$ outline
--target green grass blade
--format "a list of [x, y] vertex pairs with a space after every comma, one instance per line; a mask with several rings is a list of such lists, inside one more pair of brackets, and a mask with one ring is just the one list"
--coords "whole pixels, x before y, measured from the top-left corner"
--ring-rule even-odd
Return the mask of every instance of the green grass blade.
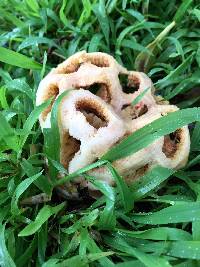
[[155, 57], [159, 51], [158, 45], [161, 43], [171, 30], [175, 25], [175, 23], [174, 21], [168, 25], [155, 39], [155, 40], [148, 45], [146, 46], [147, 51], [145, 50], [138, 54], [135, 61], [135, 67], [137, 71], [142, 71], [146, 73], [148, 72], [153, 63], [155, 59]]
[[122, 177], [120, 176], [112, 165], [108, 163], [107, 166], [115, 180], [120, 196], [122, 203], [126, 212], [127, 212], [133, 209], [133, 205], [134, 206], [132, 194], [129, 188]]
[[193, 131], [191, 141], [191, 149], [192, 151], [196, 151], [200, 150], [200, 122], [197, 122]]
[[1, 8], [0, 7], [1, 16], [3, 17], [12, 23], [17, 27], [22, 28], [24, 28], [26, 25], [23, 21], [18, 18], [10, 12], [8, 12], [4, 10]]
[[171, 266], [167, 260], [166, 260], [162, 257], [158, 257], [153, 255], [147, 254], [135, 248], [128, 245], [122, 238], [114, 239], [107, 237], [109, 238], [105, 238], [107, 244], [114, 248], [123, 252], [130, 256], [132, 256], [138, 258], [145, 266], [149, 267], [153, 267], [157, 266], [162, 267], [169, 267]]
[[[174, 70], [169, 73], [166, 77], [161, 80], [160, 80], [154, 85], [159, 86], [160, 90], [161, 89], [170, 84], [173, 83], [175, 78], [187, 68], [189, 64], [191, 64], [192, 61], [194, 57], [194, 53], [192, 54], [188, 57]], [[168, 96], [168, 98], [171, 98], [171, 96]]]
[[[52, 186], [49, 180], [45, 175], [41, 175], [38, 179], [34, 181], [34, 183], [41, 191], [45, 193], [49, 196], [51, 196], [52, 190]], [[23, 159], [21, 163], [21, 166], [26, 175], [30, 177], [31, 176], [33, 176], [38, 173], [39, 170], [41, 170], [41, 168], [34, 167], [30, 162], [30, 159], [28, 160]]]
[[143, 92], [140, 93], [131, 103], [132, 107], [133, 106], [139, 103], [145, 95], [150, 89], [150, 87], [145, 89], [144, 88]]
[[20, 257], [16, 259], [16, 265], [19, 266], [26, 266], [27, 263], [28, 265], [29, 259], [34, 255], [32, 254], [36, 251], [37, 247], [37, 235], [35, 235], [32, 241], [29, 245], [29, 246], [21, 256], [20, 254]]
[[108, 17], [106, 13], [105, 2], [104, 0], [100, 0], [99, 3], [93, 6], [93, 10], [98, 20], [107, 43], [109, 46], [109, 40], [110, 28], [109, 21]]
[[98, 49], [100, 42], [103, 37], [103, 35], [98, 33], [94, 35], [91, 40], [89, 45], [88, 52], [94, 52], [98, 51]]
[[132, 196], [134, 200], [137, 200], [142, 198], [146, 196], [150, 193], [173, 174], [174, 170], [172, 170], [165, 168], [161, 166], [157, 166], [155, 167], [147, 172], [147, 173], [138, 180], [134, 181], [131, 186], [132, 192], [133, 190]]
[[105, 182], [103, 181], [99, 181], [93, 177], [88, 175], [84, 175], [85, 178], [89, 181], [101, 192], [106, 196], [106, 205], [104, 209], [100, 215], [100, 217], [98, 225], [99, 228], [105, 230], [113, 229], [114, 228], [116, 224], [116, 220], [114, 208], [115, 208], [115, 201], [116, 199], [114, 189]]
[[[44, 128], [43, 130], [45, 141], [45, 145], [44, 150], [47, 157], [48, 158], [58, 162], [60, 162], [60, 135], [58, 123], [59, 110], [59, 106], [64, 97], [69, 93], [69, 91], [65, 91], [65, 92], [58, 96], [52, 107], [51, 114], [51, 128]], [[49, 163], [49, 171], [51, 179], [54, 183], [56, 181], [56, 177], [58, 172], [54, 165], [50, 160]], [[53, 146], [51, 145], [54, 144]]]
[[50, 104], [51, 103], [51, 99], [47, 101], [38, 106], [36, 106], [34, 110], [31, 113], [25, 122], [23, 128], [23, 134], [20, 141], [21, 151], [34, 125], [38, 119], [38, 118], [42, 111], [46, 109]]
[[200, 10], [195, 8], [193, 11], [194, 14], [197, 18], [200, 23]]
[[71, 226], [67, 228], [63, 228], [62, 231], [64, 233], [71, 234], [75, 232], [80, 230], [83, 227], [91, 227], [94, 223], [97, 218], [98, 218], [99, 214], [99, 210], [97, 209], [94, 210], [88, 214], [83, 216], [83, 217]]
[[184, 126], [195, 121], [200, 121], [200, 108], [189, 108], [191, 109], [180, 110], [169, 114], [156, 120], [140, 129], [135, 132], [129, 136], [120, 143], [114, 147], [109, 150], [102, 158], [102, 160], [106, 160], [113, 161], [127, 156], [136, 152], [150, 144], [157, 139], [162, 136], [171, 133]]
[[9, 49], [2, 47], [0, 47], [0, 61], [10, 65], [16, 66], [21, 68], [37, 70], [41, 70], [42, 66], [42, 65], [36, 62], [32, 59], [26, 56]]
[[16, 266], [13, 260], [9, 254], [6, 246], [5, 237], [5, 225], [0, 225], [0, 265], [3, 267], [16, 267]]
[[[96, 253], [98, 252], [99, 253], [103, 251], [100, 249], [92, 238], [90, 238], [88, 244], [88, 249], [90, 253]], [[101, 266], [104, 267], [112, 267], [116, 266], [114, 264], [109, 258], [106, 257], [98, 260]]]
[[138, 238], [152, 240], [183, 240], [188, 241], [192, 239], [192, 235], [187, 232], [183, 230], [175, 228], [163, 227], [157, 227], [159, 228], [154, 228], [142, 231], [132, 231], [121, 229], [117, 229], [117, 231], [120, 235], [120, 233], [125, 236]]
[[17, 91], [21, 92], [25, 94], [32, 100], [34, 100], [33, 90], [30, 87], [25, 81], [19, 78], [20, 79], [15, 79], [7, 82], [6, 85], [7, 88], [9, 92], [12, 91]]
[[68, 21], [66, 17], [64, 12], [67, 2], [67, 0], [63, 0], [62, 3], [61, 9], [60, 9], [59, 13], [60, 19], [66, 27], [68, 25]]
[[66, 203], [61, 203], [61, 204], [55, 207], [52, 207], [47, 205], [42, 208], [37, 215], [35, 219], [36, 220], [32, 222], [23, 229], [18, 235], [19, 236], [28, 236], [34, 234], [51, 216], [57, 213], [64, 208], [65, 204]]
[[16, 136], [15, 131], [10, 125], [7, 121], [5, 117], [3, 115], [1, 111], [0, 114], [0, 126], [1, 124], [0, 130], [1, 128], [0, 134], [0, 138], [3, 139], [6, 144], [7, 144], [8, 148], [10, 148], [17, 152], [19, 151], [19, 139], [17, 135]]
[[29, 177], [21, 182], [17, 187], [12, 197], [11, 204], [11, 212], [15, 215], [19, 214], [20, 212], [19, 208], [18, 207], [18, 202], [20, 197], [28, 188], [33, 182], [41, 176], [42, 172], [41, 170], [41, 172], [37, 174], [30, 177]]
[[2, 109], [8, 109], [9, 107], [6, 97], [6, 86], [2, 86], [1, 88], [0, 86], [0, 104]]
[[58, 48], [58, 47], [54, 41], [45, 37], [29, 37], [25, 39], [24, 39], [22, 43], [18, 46], [18, 51], [19, 51], [28, 47], [33, 46], [38, 46], [40, 44], [46, 44], [50, 47], [53, 47], [54, 46]]
[[177, 23], [181, 23], [180, 22], [188, 9], [191, 4], [192, 4], [193, 0], [184, 0], [180, 6], [179, 7], [174, 17], [174, 21]]
[[140, 223], [154, 225], [159, 224], [178, 223], [183, 222], [187, 222], [200, 221], [200, 215], [199, 211], [200, 207], [200, 202], [186, 202], [188, 203], [183, 203], [177, 204], [173, 206], [165, 208], [159, 211], [155, 212], [151, 214], [141, 214], [133, 215], [133, 220]]
[[106, 160], [100, 160], [96, 162], [86, 166], [87, 167], [82, 168], [75, 172], [56, 181], [54, 185], [57, 186], [65, 183], [76, 177], [89, 171], [93, 169], [104, 165], [108, 163], [108, 161]]

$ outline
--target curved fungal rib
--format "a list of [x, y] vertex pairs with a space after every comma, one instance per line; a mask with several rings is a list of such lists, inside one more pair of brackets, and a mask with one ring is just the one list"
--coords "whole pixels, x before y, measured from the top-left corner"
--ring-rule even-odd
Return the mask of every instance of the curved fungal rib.
[[105, 53], [100, 52], [86, 53], [86, 51], [82, 51], [73, 55], [66, 60], [62, 63], [58, 65], [58, 67], [53, 70], [53, 73], [62, 74], [67, 74], [71, 73], [76, 72], [83, 63], [91, 63], [91, 64], [101, 68], [110, 68], [114, 69], [118, 72], [126, 72], [126, 69], [117, 63], [117, 61], [111, 56]]
[[77, 71], [81, 65], [81, 64], [85, 62], [85, 60], [84, 60], [86, 52], [85, 51], [81, 51], [71, 56], [63, 62], [60, 64], [54, 69], [53, 70], [53, 74], [68, 74], [73, 73]]
[[42, 128], [51, 110], [53, 104], [56, 98], [59, 94], [60, 93], [59, 84], [61, 77], [60, 75], [47, 75], [40, 83], [37, 91], [36, 98], [36, 105], [39, 105], [51, 98], [52, 98], [52, 100], [51, 105], [47, 108], [41, 113], [39, 118]]

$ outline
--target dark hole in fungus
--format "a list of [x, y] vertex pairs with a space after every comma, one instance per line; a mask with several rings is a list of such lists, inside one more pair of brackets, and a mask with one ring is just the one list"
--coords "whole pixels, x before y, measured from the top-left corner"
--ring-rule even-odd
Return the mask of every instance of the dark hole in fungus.
[[131, 185], [133, 184], [136, 179], [146, 174], [146, 173], [149, 169], [149, 165], [147, 164], [137, 169], [134, 174], [132, 173], [131, 173], [125, 177], [127, 183]]
[[133, 93], [139, 89], [139, 87], [140, 83], [138, 78], [132, 75], [129, 75], [129, 76], [125, 74], [119, 74], [119, 80], [122, 87], [123, 92], [127, 94], [132, 93]]
[[125, 104], [122, 106], [122, 110], [126, 109], [126, 108], [130, 107], [130, 104]]
[[143, 166], [138, 169], [137, 169], [135, 174], [136, 178], [142, 176], [148, 171], [149, 167], [149, 165], [147, 164]]
[[76, 104], [76, 109], [82, 113], [86, 118], [86, 119], [90, 125], [91, 125], [95, 128], [98, 129], [102, 127], [106, 127], [108, 122], [107, 121], [103, 114], [102, 115], [101, 107], [99, 107], [94, 101], [85, 99], [81, 101], [78, 101]]
[[122, 112], [123, 116], [127, 117], [131, 119], [135, 119], [147, 113], [148, 111], [148, 107], [145, 105], [142, 106], [138, 108], [134, 108], [136, 107], [130, 104], [126, 104], [122, 106]]
[[61, 156], [61, 162], [65, 168], [68, 168], [68, 166], [70, 162], [73, 158], [76, 153], [80, 150], [80, 141], [69, 135], [70, 134], [66, 131], [62, 133], [61, 140], [61, 145], [62, 149]]
[[143, 105], [141, 109], [139, 111], [138, 117], [139, 117], [147, 113], [148, 111], [148, 107], [145, 105]]
[[169, 135], [164, 136], [164, 143], [162, 148], [162, 152], [166, 155], [167, 158], [172, 158], [175, 154], [177, 150], [178, 144], [180, 143], [181, 133], [181, 129], [179, 129], [174, 132], [169, 134]]
[[92, 85], [86, 86], [80, 86], [80, 87], [88, 90], [92, 93], [98, 96], [107, 103], [110, 103], [111, 101], [111, 97], [109, 87], [106, 83], [93, 83]]

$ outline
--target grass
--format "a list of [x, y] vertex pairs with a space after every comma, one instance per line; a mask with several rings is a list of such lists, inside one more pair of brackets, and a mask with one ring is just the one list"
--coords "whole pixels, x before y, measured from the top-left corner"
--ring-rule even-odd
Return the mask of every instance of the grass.
[[[198, 0], [165, 0], [161, 1], [135, 0], [107, 0], [76, 0], [0, 0], [0, 7], [0, 62], [0, 198], [0, 267], [27, 266], [57, 267], [98, 266], [105, 267], [160, 266], [195, 267], [200, 266], [200, 198], [199, 166], [200, 152], [200, 111], [198, 107], [200, 102], [200, 27], [200, 5]], [[55, 188], [57, 184], [56, 175], [63, 168], [59, 163], [59, 134], [57, 130], [57, 108], [62, 97], [53, 106], [52, 131], [42, 134], [38, 121], [38, 116], [49, 102], [35, 108], [35, 94], [40, 80], [53, 67], [74, 53], [84, 49], [88, 51], [101, 51], [111, 54], [121, 63], [129, 69], [135, 69], [146, 72], [152, 79], [156, 88], [156, 93], [183, 109], [156, 121], [133, 134], [119, 145], [112, 149], [97, 162], [59, 181], [60, 185], [81, 173], [104, 194], [100, 199], [93, 201], [83, 194], [83, 200], [79, 202], [66, 200], [59, 195]], [[137, 151], [151, 143], [159, 137], [175, 130], [188, 123], [191, 135], [191, 151], [188, 164], [183, 170], [176, 171], [157, 166], [129, 188], [110, 163], [115, 159], [123, 157]], [[95, 180], [86, 174], [87, 170], [97, 166], [104, 165], [111, 170], [117, 186], [113, 188], [102, 182]], [[45, 156], [49, 159], [50, 165], [48, 171], [45, 165]], [[55, 146], [50, 145], [55, 141]]]

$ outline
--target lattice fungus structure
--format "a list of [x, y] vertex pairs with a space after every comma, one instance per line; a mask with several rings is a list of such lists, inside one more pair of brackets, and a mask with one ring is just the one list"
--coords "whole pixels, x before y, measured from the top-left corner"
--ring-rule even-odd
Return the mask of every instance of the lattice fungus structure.
[[[50, 72], [40, 83], [37, 93], [36, 104], [39, 105], [48, 99], [53, 97], [52, 104], [47, 109], [42, 112], [39, 119], [42, 128], [51, 128], [50, 118], [52, 105], [56, 98], [65, 91], [69, 90], [68, 94], [63, 98], [59, 107], [59, 125], [61, 145], [60, 156], [61, 163], [70, 174], [96, 161], [112, 147], [117, 144], [129, 135], [146, 125], [163, 116], [178, 109], [175, 105], [171, 105], [159, 97], [154, 95], [154, 88], [152, 82], [148, 76], [141, 72], [129, 71], [123, 67], [111, 56], [105, 53], [96, 52], [94, 53], [87, 53], [83, 51], [75, 54], [53, 69]], [[187, 161], [190, 148], [190, 138], [188, 128], [189, 127], [185, 126], [168, 135], [162, 137], [158, 139], [150, 145], [131, 155], [113, 162], [113, 165], [119, 173], [125, 180], [129, 184], [143, 175], [155, 165], [160, 165], [167, 168], [178, 169], [184, 166]], [[97, 179], [106, 181], [109, 185], [114, 185], [113, 177], [107, 167], [103, 166], [92, 170], [88, 173]], [[88, 187], [90, 191], [95, 190], [94, 186], [86, 181], [83, 177], [79, 177], [73, 182], [84, 187]], [[141, 94], [145, 89], [145, 93], [138, 104], [132, 106], [132, 103], [137, 96]]]

